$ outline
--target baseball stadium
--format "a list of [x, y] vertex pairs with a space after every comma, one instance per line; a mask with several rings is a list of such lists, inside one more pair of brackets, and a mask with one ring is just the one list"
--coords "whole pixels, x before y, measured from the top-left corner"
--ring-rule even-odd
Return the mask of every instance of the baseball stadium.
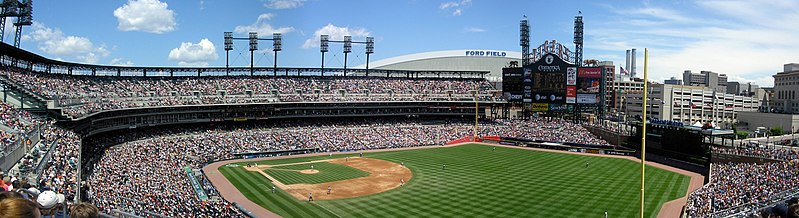
[[[10, 213], [31, 204], [42, 215], [54, 217], [84, 210], [93, 211], [99, 217], [607, 217], [750, 217], [795, 204], [799, 183], [798, 151], [776, 147], [726, 146], [730, 133], [646, 119], [622, 119], [608, 113], [602, 94], [609, 90], [602, 75], [613, 74], [583, 56], [583, 17], [579, 15], [574, 17], [575, 51], [553, 39], [531, 49], [528, 19], [519, 21], [521, 52], [485, 49], [444, 50], [402, 55], [352, 67], [287, 67], [282, 66], [198, 67], [119, 66], [78, 63], [49, 58], [4, 42], [0, 43], [0, 82], [2, 94], [0, 117], [0, 217], [28, 217]], [[374, 52], [375, 40], [368, 36], [361, 42], [346, 36], [342, 42], [346, 54], [354, 43], [364, 44], [367, 55]], [[324, 53], [339, 42], [322, 35], [319, 42], [324, 64]], [[281, 51], [281, 35], [277, 32], [271, 40], [275, 52]], [[596, 89], [587, 88], [572, 96], [576, 84], [596, 84]], [[235, 37], [224, 31], [225, 48]]]

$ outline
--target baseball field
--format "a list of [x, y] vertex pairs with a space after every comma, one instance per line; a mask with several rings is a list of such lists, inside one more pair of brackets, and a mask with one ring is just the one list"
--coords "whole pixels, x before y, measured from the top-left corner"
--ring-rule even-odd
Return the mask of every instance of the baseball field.
[[[362, 157], [357, 153], [277, 159], [252, 162], [245, 161], [219, 166], [218, 171], [250, 201], [282, 217], [602, 217], [606, 210], [610, 217], [636, 217], [639, 209], [640, 164], [626, 159], [579, 155], [472, 144], [450, 147], [366, 153]], [[647, 167], [645, 204], [647, 217], [656, 217], [663, 203], [685, 196], [691, 177], [653, 167]], [[312, 193], [314, 202], [307, 201]]]

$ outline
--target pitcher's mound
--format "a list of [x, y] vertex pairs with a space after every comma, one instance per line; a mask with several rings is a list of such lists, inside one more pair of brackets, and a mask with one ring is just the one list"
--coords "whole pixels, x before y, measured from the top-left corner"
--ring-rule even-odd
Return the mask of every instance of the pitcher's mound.
[[300, 173], [307, 174], [315, 174], [319, 172], [318, 170], [312, 169], [308, 169], [304, 170], [301, 170]]

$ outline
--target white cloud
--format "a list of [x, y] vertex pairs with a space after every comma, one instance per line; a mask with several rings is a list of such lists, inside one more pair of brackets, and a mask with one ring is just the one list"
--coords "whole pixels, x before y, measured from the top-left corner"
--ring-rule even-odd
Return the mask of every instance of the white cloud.
[[269, 1], [263, 5], [266, 7], [272, 9], [286, 9], [297, 8], [302, 6], [306, 0], [267, 0]]
[[315, 31], [313, 37], [306, 40], [302, 47], [307, 49], [310, 48], [319, 47], [320, 41], [320, 35], [329, 35], [329, 40], [333, 40], [340, 41], [344, 39], [344, 36], [353, 36], [353, 40], [356, 40], [356, 37], [365, 37], [370, 35], [369, 31], [363, 28], [359, 28], [339, 27], [332, 24], [327, 24], [327, 25]]
[[135, 64], [129, 60], [124, 60], [121, 58], [113, 58], [109, 63], [109, 65], [118, 66], [132, 66]]
[[23, 41], [32, 41], [37, 43], [37, 48], [45, 53], [69, 60], [76, 60], [80, 62], [93, 64], [98, 63], [100, 58], [108, 56], [110, 53], [105, 45], [95, 46], [87, 37], [73, 36], [66, 35], [59, 29], [47, 28], [44, 24], [38, 22], [34, 22], [31, 26], [31, 31], [21, 37]]
[[114, 15], [118, 21], [118, 29], [122, 31], [140, 31], [159, 34], [174, 31], [176, 24], [174, 11], [168, 9], [168, 4], [157, 0], [129, 0], [126, 4], [114, 10]]
[[[773, 86], [773, 79], [771, 75], [781, 71], [783, 64], [799, 61], [799, 40], [793, 30], [799, 29], [799, 23], [786, 21], [799, 20], [799, 14], [791, 11], [799, 6], [799, 2], [793, 1], [753, 2], [741, 0], [725, 0], [723, 1], [704, 1], [692, 2], [690, 6], [683, 5], [665, 6], [646, 5], [642, 8], [610, 8], [615, 14], [606, 21], [597, 22], [591, 31], [586, 31], [586, 49], [600, 51], [595, 54], [587, 53], [587, 57], [599, 55], [618, 54], [619, 58], [613, 60], [619, 65], [624, 65], [623, 53], [625, 49], [638, 48], [637, 66], [638, 76], [642, 76], [644, 48], [649, 48], [649, 79], [661, 82], [668, 77], [681, 77], [683, 70], [701, 71], [706, 70], [729, 75], [730, 81], [752, 82], [761, 86]], [[690, 8], [697, 11], [688, 12], [678, 8]]]
[[463, 8], [466, 7], [470, 6], [472, 2], [471, 0], [463, 0], [459, 1], [455, 1], [445, 2], [441, 4], [440, 3], [439, 9], [443, 10], [444, 11], [451, 11], [449, 10], [453, 11], [451, 12], [453, 16], [460, 16], [463, 12]]
[[274, 33], [286, 33], [294, 31], [294, 27], [281, 27], [275, 28], [268, 23], [275, 15], [270, 13], [260, 14], [255, 23], [248, 25], [240, 25], [235, 27], [234, 32], [239, 33], [258, 32], [259, 37], [263, 37], [270, 36]]
[[213, 61], [218, 59], [218, 55], [216, 51], [215, 46], [211, 41], [206, 38], [197, 43], [185, 42], [181, 43], [180, 47], [172, 49], [169, 54], [168, 60], [173, 61], [177, 61], [179, 66], [207, 66], [209, 61]]
[[486, 30], [481, 28], [475, 27], [467, 27], [462, 30], [465, 32], [472, 32], [476, 33], [485, 32]]

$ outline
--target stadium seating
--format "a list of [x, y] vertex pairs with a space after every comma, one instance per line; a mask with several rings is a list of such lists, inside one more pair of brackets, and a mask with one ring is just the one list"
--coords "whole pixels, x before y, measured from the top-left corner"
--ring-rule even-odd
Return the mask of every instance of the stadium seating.
[[73, 117], [79, 117], [105, 110], [129, 108], [161, 106], [219, 104], [281, 102], [340, 102], [363, 101], [450, 101], [473, 100], [472, 91], [479, 87], [481, 100], [499, 100], [492, 98], [494, 88], [485, 79], [423, 79], [367, 77], [173, 77], [105, 77], [75, 76], [33, 73], [20, 70], [1, 70], [2, 74], [26, 89], [55, 102], [67, 114]]

